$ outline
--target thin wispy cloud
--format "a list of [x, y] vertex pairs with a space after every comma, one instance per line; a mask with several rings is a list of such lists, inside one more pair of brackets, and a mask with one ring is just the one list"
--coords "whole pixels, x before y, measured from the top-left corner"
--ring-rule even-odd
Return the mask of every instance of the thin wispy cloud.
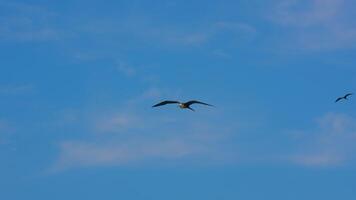
[[287, 0], [285, 1], [281, 1], [277, 4], [275, 9], [276, 13], [272, 16], [273, 20], [281, 24], [289, 26], [306, 27], [317, 25], [325, 24], [325, 25], [336, 19], [344, 7], [344, 0], [314, 0], [310, 1], [296, 0]]
[[242, 35], [243, 34], [247, 34], [251, 36], [253, 36], [258, 33], [257, 29], [253, 26], [247, 23], [238, 22], [234, 21], [222, 21], [215, 23], [214, 27], [218, 30], [216, 31], [228, 31], [236, 33], [238, 37], [238, 34]]
[[202, 27], [194, 28], [192, 29], [196, 31], [191, 31], [191, 28], [187, 27], [182, 27], [179, 29], [166, 27], [164, 30], [167, 30], [163, 33], [161, 29], [157, 29], [157, 32], [154, 32], [153, 36], [154, 36], [158, 39], [163, 39], [170, 44], [183, 45], [193, 46], [202, 45], [210, 42], [221, 34], [226, 33], [232, 33], [236, 37], [253, 36], [257, 33], [257, 30], [252, 26], [245, 23], [230, 21], [219, 21], [221, 22], [212, 23]]
[[0, 15], [0, 40], [17, 41], [44, 41], [57, 40], [62, 37], [64, 32], [55, 27], [52, 20], [56, 17], [55, 13], [50, 11], [44, 7], [39, 5], [29, 4], [14, 2], [2, 2], [0, 5], [0, 10], [3, 12]]
[[1, 3], [0, 1], [0, 6], [9, 9], [6, 11], [10, 14], [12, 10], [15, 10], [20, 11], [20, 14], [40, 14], [43, 12], [47, 13], [48, 14], [54, 15], [54, 13], [49, 11], [49, 10], [42, 6], [34, 4], [29, 4], [21, 2], [9, 1], [2, 1]]
[[[212, 131], [203, 124], [196, 125], [188, 123], [184, 129], [178, 129], [172, 130], [173, 123], [178, 123], [180, 120], [166, 121], [156, 118], [134, 124], [128, 124], [129, 118], [122, 117], [120, 120], [126, 119], [124, 125], [121, 122], [109, 125], [110, 130], [117, 134], [96, 136], [91, 140], [73, 140], [61, 142], [59, 155], [50, 171], [55, 172], [75, 168], [92, 167], [146, 165], [153, 162], [157, 164], [166, 164], [170, 162], [181, 162], [193, 164], [199, 161], [203, 161], [208, 162], [224, 156], [224, 151], [221, 151], [222, 145], [226, 136], [223, 131], [218, 132]], [[132, 126], [132, 128], [124, 130], [120, 126]], [[159, 122], [163, 128], [156, 129]], [[106, 130], [95, 129], [96, 132], [101, 132]], [[156, 120], [156, 125], [151, 124]], [[141, 128], [136, 127], [141, 125]]]
[[118, 61], [117, 63], [117, 67], [118, 71], [122, 73], [126, 76], [131, 77], [137, 74], [136, 69], [132, 66], [122, 61]]
[[0, 120], [0, 145], [4, 143], [5, 141], [3, 137], [4, 127], [6, 126], [4, 122]]
[[213, 125], [208, 122], [210, 116], [189, 116], [182, 118], [175, 115], [179, 113], [161, 113], [162, 116], [154, 116], [152, 112], [159, 112], [152, 109], [150, 104], [146, 111], [138, 110], [136, 107], [149, 99], [154, 99], [164, 91], [154, 88], [150, 88], [140, 96], [127, 100], [127, 103], [120, 106], [115, 110], [109, 110], [101, 109], [88, 114], [88, 117], [85, 130], [89, 131], [86, 138], [80, 139], [76, 139], [66, 140], [59, 143], [59, 154], [50, 170], [54, 172], [75, 168], [92, 167], [146, 165], [152, 162], [160, 161], [157, 164], [166, 164], [172, 162], [196, 163], [200, 160], [207, 162], [224, 157], [228, 152], [223, 150], [223, 145], [229, 136], [229, 130], [224, 128], [218, 128]]
[[[220, 34], [227, 33], [231, 33], [237, 38], [243, 38], [247, 35], [250, 36], [254, 36], [257, 32], [256, 28], [246, 23], [238, 21], [217, 21], [195, 25], [191, 23], [175, 25], [165, 23], [160, 20], [151, 19], [149, 16], [142, 16], [140, 17], [127, 17], [120, 20], [112, 21], [105, 19], [97, 19], [82, 27], [82, 31], [87, 34], [106, 35], [120, 39], [120, 37], [125, 38], [134, 38], [144, 44], [159, 46], [163, 45], [167, 47], [198, 47], [206, 44], [210, 42], [215, 38], [220, 36]], [[86, 27], [96, 27], [95, 29]]]
[[0, 95], [6, 96], [11, 95], [17, 95], [28, 94], [34, 92], [35, 86], [31, 84], [14, 84], [10, 85], [11, 84], [7, 85], [0, 85]]
[[95, 166], [115, 166], [136, 165], [145, 164], [145, 162], [150, 162], [159, 160], [163, 161], [176, 160], [202, 155], [210, 151], [206, 145], [197, 143], [190, 142], [183, 138], [154, 139], [142, 138], [131, 138], [133, 139], [108, 141], [103, 143], [89, 142], [77, 142], [73, 141], [69, 142], [65, 142], [60, 145], [60, 155], [52, 170], [62, 170], [70, 168], [77, 168]]
[[280, 26], [286, 31], [283, 35], [287, 34], [285, 43], [290, 43], [298, 49], [302, 49], [314, 51], [332, 50], [354, 48], [356, 40], [356, 32], [354, 14], [347, 8], [353, 5], [352, 1], [342, 0], [314, 0], [310, 1], [296, 0], [288, 0], [286, 1], [279, 1], [268, 17], [275, 23]]
[[347, 115], [334, 113], [329, 113], [317, 120], [317, 127], [312, 130], [306, 131], [302, 131], [298, 132], [300, 145], [299, 148], [299, 152], [291, 158], [292, 162], [300, 165], [317, 167], [320, 166], [336, 166], [354, 164], [356, 160], [356, 155], [355, 157], [356, 149], [355, 145], [356, 139], [356, 119], [353, 118]]
[[112, 116], [106, 116], [95, 120], [95, 128], [97, 132], [104, 133], [122, 133], [120, 132], [126, 131], [132, 128], [138, 128], [140, 124], [140, 119], [137, 117], [133, 115], [127, 114], [115, 114]]
[[218, 57], [223, 58], [231, 58], [231, 55], [224, 51], [225, 50], [219, 49], [217, 49], [213, 51], [212, 54]]
[[8, 122], [8, 121], [4, 119], [0, 119], [0, 145], [9, 143], [10, 141], [9, 137], [15, 130], [15, 129], [12, 125], [12, 124]]

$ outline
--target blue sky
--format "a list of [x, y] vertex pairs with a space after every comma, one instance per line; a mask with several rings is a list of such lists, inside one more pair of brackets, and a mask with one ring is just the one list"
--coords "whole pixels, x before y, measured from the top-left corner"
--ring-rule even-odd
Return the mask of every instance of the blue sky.
[[[304, 0], [174, 1], [101, 1], [65, 0], [61, 2], [0, 0], [0, 197], [7, 200], [28, 199], [155, 199], [207, 199], [284, 199], [354, 199], [356, 195], [355, 181], [356, 153], [356, 103], [353, 98], [346, 102], [334, 103], [335, 98], [349, 92], [356, 92], [356, 19], [356, 2], [349, 0]], [[196, 99], [216, 105], [215, 108], [195, 106], [196, 112], [177, 109], [174, 105], [153, 109], [152, 105], [164, 99], [190, 100]]]

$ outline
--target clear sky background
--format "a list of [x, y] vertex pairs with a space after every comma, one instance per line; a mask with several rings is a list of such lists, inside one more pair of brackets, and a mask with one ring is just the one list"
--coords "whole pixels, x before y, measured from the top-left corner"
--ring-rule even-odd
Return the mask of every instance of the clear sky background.
[[[231, 0], [222, 1], [162, 0], [153, 1], [123, 0], [93, 1], [75, 0], [50, 1], [38, 0], [0, 0], [0, 198], [7, 200], [35, 199], [40, 200], [84, 199], [89, 200], [182, 200], [228, 200], [237, 199], [256, 200], [265, 199], [282, 200], [319, 199], [328, 200], [356, 198], [356, 97], [336, 104], [334, 100], [348, 92], [356, 92], [356, 2], [352, 0]], [[152, 109], [152, 105], [164, 99], [183, 100], [197, 99], [217, 106], [214, 108], [194, 104], [195, 112], [179, 109], [174, 105]]]

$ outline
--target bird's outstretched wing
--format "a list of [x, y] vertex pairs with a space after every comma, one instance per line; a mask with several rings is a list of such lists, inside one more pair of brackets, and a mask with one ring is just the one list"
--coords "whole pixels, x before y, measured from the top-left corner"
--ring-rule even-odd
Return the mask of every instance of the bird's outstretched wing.
[[157, 104], [152, 106], [152, 107], [156, 107], [168, 104], [178, 104], [181, 102], [175, 101], [165, 101], [161, 102]]
[[340, 97], [336, 99], [335, 102], [335, 103], [341, 100], [342, 99], [344, 98], [342, 97]]
[[344, 98], [348, 99], [347, 98], [347, 97], [353, 95], [353, 93], [349, 93], [345, 95]]
[[188, 106], [189, 106], [193, 104], [200, 104], [210, 106], [214, 106], [203, 102], [202, 102], [194, 100], [190, 101], [189, 101], [185, 103], [184, 104]]

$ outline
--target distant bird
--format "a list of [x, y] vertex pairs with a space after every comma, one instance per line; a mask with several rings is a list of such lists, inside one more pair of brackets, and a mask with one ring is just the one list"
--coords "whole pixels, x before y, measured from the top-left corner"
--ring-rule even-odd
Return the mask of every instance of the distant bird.
[[179, 107], [182, 109], [189, 109], [193, 111], [196, 111], [190, 107], [193, 104], [200, 104], [210, 106], [214, 106], [203, 102], [202, 102], [194, 100], [189, 101], [184, 103], [177, 101], [172, 101], [166, 100], [168, 101], [164, 101], [157, 104], [151, 107], [155, 107], [162, 106], [168, 104], [179, 104]]
[[347, 96], [348, 97], [352, 95], [353, 95], [353, 93], [349, 93], [345, 95], [345, 96], [337, 98], [335, 101], [335, 103], [343, 99], [348, 100]]

